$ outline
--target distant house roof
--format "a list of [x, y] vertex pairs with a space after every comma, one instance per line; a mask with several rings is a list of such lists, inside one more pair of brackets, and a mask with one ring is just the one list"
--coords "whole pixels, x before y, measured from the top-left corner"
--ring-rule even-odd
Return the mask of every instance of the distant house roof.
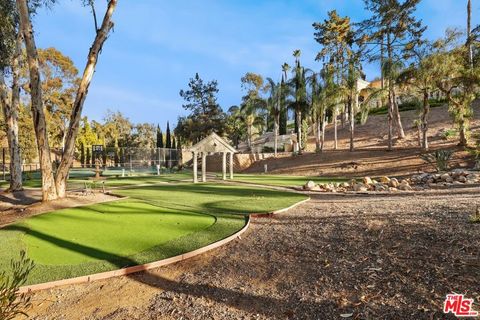
[[222, 138], [215, 133], [212, 133], [207, 137], [202, 140], [190, 148], [189, 147], [189, 151], [194, 152], [209, 152], [213, 153], [232, 152], [238, 152], [235, 148], [231, 146]]

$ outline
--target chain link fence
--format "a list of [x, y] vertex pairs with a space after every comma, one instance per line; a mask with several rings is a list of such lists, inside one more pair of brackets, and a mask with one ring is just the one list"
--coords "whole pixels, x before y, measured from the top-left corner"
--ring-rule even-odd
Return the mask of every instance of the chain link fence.
[[[177, 149], [157, 148], [121, 148], [92, 146], [94, 147], [81, 151], [77, 149], [72, 167], [74, 169], [86, 169], [86, 171], [94, 170], [97, 166], [105, 170], [110, 174], [116, 175], [123, 174], [155, 174], [159, 172], [169, 172], [177, 170], [182, 164], [182, 151]], [[0, 179], [9, 180], [9, 172], [10, 160], [8, 148], [1, 148]], [[37, 160], [30, 163], [22, 163], [22, 169], [25, 174], [30, 176], [31, 174], [40, 171], [40, 166]], [[52, 147], [52, 160], [54, 169], [58, 166], [61, 152], [57, 152]]]

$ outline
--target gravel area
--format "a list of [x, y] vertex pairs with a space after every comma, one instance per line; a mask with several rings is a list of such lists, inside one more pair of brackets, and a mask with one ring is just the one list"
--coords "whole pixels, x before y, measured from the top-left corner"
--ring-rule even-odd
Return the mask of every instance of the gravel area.
[[33, 307], [29, 312], [31, 319], [343, 319], [450, 319], [441, 313], [445, 295], [452, 292], [463, 293], [477, 302], [475, 308], [480, 311], [480, 224], [470, 224], [469, 218], [480, 204], [479, 189], [462, 190], [457, 191], [420, 193], [395, 195], [355, 195], [315, 194], [310, 202], [272, 218], [256, 218], [252, 220], [251, 228], [239, 239], [219, 249], [174, 265], [129, 276], [44, 291], [32, 294]]

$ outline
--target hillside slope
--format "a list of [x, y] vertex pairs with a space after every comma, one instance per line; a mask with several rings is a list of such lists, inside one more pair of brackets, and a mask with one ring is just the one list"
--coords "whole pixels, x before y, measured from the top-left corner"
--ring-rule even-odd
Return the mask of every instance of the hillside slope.
[[[367, 122], [363, 125], [357, 125], [355, 132], [355, 152], [349, 152], [349, 130], [347, 125], [343, 128], [339, 124], [338, 139], [338, 150], [333, 150], [333, 139], [334, 135], [332, 126], [327, 127], [325, 151], [321, 154], [315, 154], [315, 138], [310, 136], [307, 151], [304, 155], [277, 159], [269, 159], [257, 162], [243, 172], [250, 173], [263, 172], [266, 163], [270, 173], [302, 175], [344, 176], [348, 177], [369, 175], [376, 176], [385, 174], [394, 175], [406, 175], [420, 170], [431, 171], [432, 167], [426, 166], [419, 156], [422, 152], [418, 146], [417, 129], [412, 125], [417, 116], [416, 111], [407, 111], [401, 113], [403, 125], [407, 136], [402, 140], [395, 140], [395, 150], [391, 152], [387, 151], [387, 115], [370, 116]], [[441, 133], [454, 127], [446, 106], [432, 108], [429, 120], [430, 125], [429, 136], [431, 149], [440, 149], [449, 148], [456, 150], [452, 166], [469, 166], [473, 164], [472, 160], [468, 153], [456, 147], [457, 139], [446, 140], [442, 138]], [[471, 124], [472, 131], [480, 134], [480, 104], [477, 100], [474, 109], [474, 118]]]

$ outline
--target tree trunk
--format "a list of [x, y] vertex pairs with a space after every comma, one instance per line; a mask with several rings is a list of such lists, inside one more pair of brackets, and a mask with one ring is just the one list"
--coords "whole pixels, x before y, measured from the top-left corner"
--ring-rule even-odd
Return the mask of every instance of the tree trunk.
[[429, 99], [429, 95], [427, 90], [424, 91], [423, 103], [422, 124], [421, 122], [422, 136], [422, 146], [424, 151], [428, 151], [429, 149], [427, 131], [428, 133], [428, 115], [430, 111]]
[[20, 28], [25, 41], [30, 78], [31, 102], [31, 108], [36, 138], [42, 178], [42, 201], [48, 201], [57, 199], [57, 195], [52, 167], [51, 157], [48, 139], [48, 135], [43, 107], [41, 81], [40, 77], [38, 56], [28, 9], [27, 0], [16, 0], [18, 10], [20, 19]]
[[[391, 74], [388, 74], [388, 149], [389, 151], [393, 150], [393, 124], [394, 108], [394, 104], [393, 83], [391, 79]], [[392, 63], [392, 50], [390, 40], [390, 33], [388, 33], [387, 36], [387, 58], [390, 64]]]
[[319, 153], [321, 149], [320, 145], [321, 141], [321, 122], [320, 117], [317, 117], [317, 118], [314, 125], [315, 131], [315, 138], [316, 148], [316, 152]]
[[301, 111], [296, 110], [296, 119], [298, 126], [297, 134], [298, 144], [298, 149], [299, 154], [302, 154], [302, 147], [303, 149], [302, 142], [302, 132], [301, 128], [302, 120], [302, 116]]
[[[14, 72], [12, 90], [12, 100], [10, 104], [8, 100], [8, 90], [4, 80], [3, 70], [0, 70], [0, 100], [4, 115], [6, 127], [6, 131], [9, 150], [10, 160], [9, 171], [10, 169], [10, 182], [9, 187], [6, 191], [12, 192], [15, 191], [20, 191], [23, 189], [22, 182], [22, 171], [20, 150], [18, 132], [18, 117], [17, 115], [19, 99], [18, 89], [18, 67]], [[17, 90], [17, 94], [13, 92], [15, 90]]]
[[405, 135], [402, 123], [398, 105], [396, 97], [395, 87], [392, 83], [392, 88], [394, 111], [395, 124], [397, 132], [397, 138], [400, 139], [404, 139]]
[[393, 150], [393, 106], [392, 95], [389, 89], [388, 100], [389, 100], [388, 105], [388, 150], [391, 151]]
[[280, 115], [279, 113], [275, 115], [274, 128], [274, 157], [277, 157], [278, 141], [279, 125], [279, 121]]
[[81, 81], [77, 91], [70, 120], [70, 124], [67, 132], [63, 154], [57, 173], [55, 181], [58, 195], [60, 197], [65, 197], [66, 193], [66, 179], [67, 181], [69, 171], [73, 161], [75, 148], [75, 143], [78, 132], [81, 115], [85, 99], [98, 61], [98, 57], [107, 38], [110, 31], [113, 27], [113, 23], [111, 19], [117, 3], [117, 0], [110, 0], [101, 26], [97, 31], [96, 36], [88, 54], [87, 63], [85, 67]]
[[418, 145], [419, 147], [423, 147], [422, 134], [422, 124], [420, 123], [418, 123], [417, 128], [417, 133]]
[[326, 116], [325, 112], [322, 116], [321, 125], [321, 141], [320, 152], [323, 152], [324, 148], [325, 140], [326, 120]]
[[466, 122], [463, 116], [461, 116], [458, 125], [459, 123], [459, 146], [465, 147], [468, 145], [467, 132], [467, 127]]
[[356, 92], [355, 93], [351, 102], [350, 100], [350, 110], [349, 108], [350, 115], [349, 113], [350, 119], [350, 151], [353, 152], [354, 150], [354, 139], [355, 119], [355, 112], [357, 109], [358, 96]]
[[251, 150], [252, 152], [252, 127], [251, 125], [247, 125], [247, 146], [250, 152]]
[[469, 64], [471, 69], [473, 69], [473, 50], [472, 43], [471, 24], [471, 11], [472, 9], [471, 4], [471, 0], [468, 0], [467, 7], [467, 46], [469, 58]]
[[334, 131], [334, 150], [337, 150], [338, 148], [338, 137], [337, 133], [338, 125], [338, 121], [337, 121], [338, 116], [337, 105], [334, 109], [333, 115]]

